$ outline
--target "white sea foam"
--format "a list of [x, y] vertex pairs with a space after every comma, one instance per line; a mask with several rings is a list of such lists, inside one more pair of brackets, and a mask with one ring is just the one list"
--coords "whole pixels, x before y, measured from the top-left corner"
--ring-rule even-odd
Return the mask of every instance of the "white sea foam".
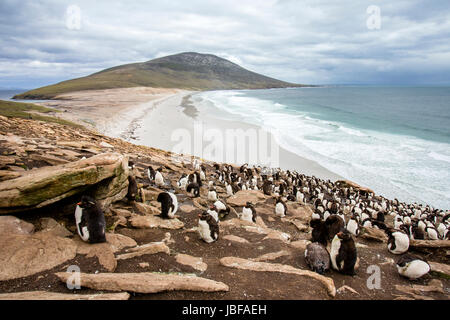
[[405, 135], [393, 134], [379, 131], [358, 129], [336, 121], [326, 121], [316, 118], [313, 113], [292, 110], [279, 103], [246, 96], [240, 91], [213, 91], [196, 95], [197, 103], [211, 103], [238, 120], [261, 126], [272, 133], [280, 146], [301, 156], [313, 160], [329, 170], [358, 183], [369, 186], [378, 193], [391, 198], [397, 198], [403, 201], [415, 201], [422, 202], [446, 209], [450, 208], [450, 155], [448, 155], [449, 145]]

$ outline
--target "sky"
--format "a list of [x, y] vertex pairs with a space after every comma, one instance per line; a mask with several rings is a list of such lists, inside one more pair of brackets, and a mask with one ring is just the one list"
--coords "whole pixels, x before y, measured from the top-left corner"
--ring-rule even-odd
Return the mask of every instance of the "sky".
[[32, 1], [0, 0], [0, 88], [33, 88], [91, 74], [106, 68], [128, 63], [148, 61], [154, 58], [189, 51], [214, 54], [232, 61], [252, 71], [290, 82], [310, 84], [429, 85], [450, 85], [450, 1], [422, 0], [342, 0], [338, 1], [324, 0], [287, 0], [249, 1], [245, 0], [133, 1], [70, 1], [52, 0]]

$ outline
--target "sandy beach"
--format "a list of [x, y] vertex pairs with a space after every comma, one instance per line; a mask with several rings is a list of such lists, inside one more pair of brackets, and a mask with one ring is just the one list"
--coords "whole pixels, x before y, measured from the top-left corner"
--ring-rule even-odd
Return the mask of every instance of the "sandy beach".
[[[226, 139], [226, 133], [253, 132], [258, 134], [259, 142], [261, 135], [269, 142], [269, 149], [266, 153], [273, 161], [269, 163], [270, 166], [297, 171], [309, 175], [313, 175], [323, 179], [329, 179], [333, 181], [343, 178], [315, 162], [297, 155], [279, 146], [271, 133], [256, 126], [243, 122], [229, 120], [222, 116], [224, 112], [213, 107], [207, 109], [200, 109], [192, 103], [189, 96], [196, 92], [178, 89], [150, 88], [138, 87], [128, 88], [75, 92], [58, 96], [56, 100], [42, 102], [38, 104], [64, 111], [56, 116], [81, 124], [109, 136], [126, 140], [138, 144], [176, 152], [186, 155], [191, 154], [209, 160], [232, 163], [239, 165], [244, 163], [265, 165], [260, 159], [253, 159], [249, 142], [247, 142], [245, 155], [239, 154], [238, 147], [230, 149], [230, 146], [224, 143], [222, 154], [207, 154], [207, 150], [211, 149], [211, 143], [205, 140], [205, 135], [212, 132], [220, 133]], [[181, 136], [190, 141], [190, 147], [180, 150], [180, 144]], [[195, 139], [199, 140], [199, 134], [203, 135], [200, 146], [194, 143]]]

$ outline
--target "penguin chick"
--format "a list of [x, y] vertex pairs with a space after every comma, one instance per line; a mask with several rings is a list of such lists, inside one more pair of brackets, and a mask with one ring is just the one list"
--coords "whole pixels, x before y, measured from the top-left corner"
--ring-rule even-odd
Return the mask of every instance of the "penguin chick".
[[420, 278], [426, 274], [430, 271], [430, 267], [427, 262], [422, 260], [416, 256], [408, 254], [401, 256], [397, 263], [397, 269], [399, 274], [404, 277], [414, 280]]
[[357, 253], [355, 243], [349, 231], [345, 230], [336, 234], [332, 241], [330, 255], [332, 266], [335, 270], [341, 273], [349, 275], [355, 275], [355, 266], [357, 259]]
[[168, 219], [173, 219], [178, 208], [178, 203], [176, 195], [170, 192], [163, 192], [158, 195], [157, 200], [157, 201], [161, 203], [161, 212], [160, 216], [163, 218]]
[[103, 211], [98, 204], [93, 198], [83, 195], [80, 201], [77, 205], [75, 212], [75, 218], [77, 230], [80, 237], [83, 241], [93, 243], [97, 243], [106, 242], [105, 234], [105, 230], [106, 224]]
[[328, 252], [324, 245], [317, 242], [314, 242], [307, 245], [305, 252], [305, 260], [308, 265], [311, 269], [311, 270], [320, 274], [324, 274], [329, 269], [330, 265], [330, 257]]
[[323, 221], [319, 219], [313, 219], [310, 221], [310, 225], [312, 229], [312, 242], [317, 242], [325, 246], [327, 245], [328, 241], [328, 235], [327, 228], [324, 221]]

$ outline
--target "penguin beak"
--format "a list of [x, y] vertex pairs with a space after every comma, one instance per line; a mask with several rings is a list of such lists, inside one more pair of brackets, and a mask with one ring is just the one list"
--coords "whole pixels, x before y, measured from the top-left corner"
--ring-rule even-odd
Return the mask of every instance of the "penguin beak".
[[81, 204], [81, 202], [78, 202], [77, 205], [80, 206]]

